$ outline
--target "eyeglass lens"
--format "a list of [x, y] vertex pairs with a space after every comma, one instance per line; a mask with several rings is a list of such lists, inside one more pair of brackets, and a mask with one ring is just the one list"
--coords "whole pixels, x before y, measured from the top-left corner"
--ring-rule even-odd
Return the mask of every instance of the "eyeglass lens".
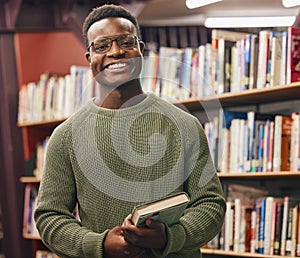
[[122, 35], [114, 39], [108, 38], [101, 39], [94, 42], [91, 46], [94, 52], [98, 53], [102, 53], [101, 54], [106, 52], [109, 51], [112, 45], [113, 41], [116, 41], [119, 47], [123, 49], [124, 50], [130, 50], [134, 48], [136, 46], [137, 40], [135, 35], [129, 35], [131, 34], [127, 35]]

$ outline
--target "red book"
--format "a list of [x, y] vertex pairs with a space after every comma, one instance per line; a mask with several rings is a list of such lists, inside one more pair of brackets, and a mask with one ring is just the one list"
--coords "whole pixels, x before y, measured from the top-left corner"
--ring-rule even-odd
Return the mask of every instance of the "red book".
[[282, 116], [282, 123], [281, 142], [281, 171], [290, 171], [291, 164], [290, 155], [291, 137], [292, 131], [292, 127], [293, 119], [290, 117], [286, 116]]
[[287, 56], [287, 84], [294, 82], [300, 81], [300, 28], [298, 27], [289, 27], [288, 29]]

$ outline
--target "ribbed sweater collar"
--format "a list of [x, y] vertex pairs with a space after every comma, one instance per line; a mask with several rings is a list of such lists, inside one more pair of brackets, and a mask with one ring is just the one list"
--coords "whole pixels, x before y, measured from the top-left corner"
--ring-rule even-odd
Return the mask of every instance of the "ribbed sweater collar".
[[125, 108], [119, 109], [110, 109], [97, 106], [94, 102], [96, 98], [93, 98], [89, 101], [88, 106], [89, 111], [95, 113], [105, 116], [115, 117], [117, 116], [119, 117], [123, 117], [135, 115], [140, 113], [151, 106], [155, 101], [159, 98], [152, 93], [147, 93], [147, 97], [142, 101], [136, 105]]

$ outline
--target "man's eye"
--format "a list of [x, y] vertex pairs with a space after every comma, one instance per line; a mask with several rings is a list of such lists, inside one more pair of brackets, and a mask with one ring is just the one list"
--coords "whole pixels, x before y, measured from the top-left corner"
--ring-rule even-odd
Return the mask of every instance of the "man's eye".
[[127, 47], [132, 47], [134, 45], [134, 41], [130, 40], [125, 40], [127, 41], [123, 41], [119, 44], [122, 46]]
[[110, 46], [107, 44], [96, 44], [98, 45], [94, 45], [94, 50], [97, 51], [101, 51], [105, 50]]

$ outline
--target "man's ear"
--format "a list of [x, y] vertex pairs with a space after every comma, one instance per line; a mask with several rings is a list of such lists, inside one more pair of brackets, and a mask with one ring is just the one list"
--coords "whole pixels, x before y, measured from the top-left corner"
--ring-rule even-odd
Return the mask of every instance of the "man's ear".
[[85, 55], [86, 58], [89, 63], [91, 62], [90, 53], [91, 52], [86, 52]]
[[142, 54], [145, 48], [145, 43], [143, 41], [139, 41], [139, 43], [140, 49]]

